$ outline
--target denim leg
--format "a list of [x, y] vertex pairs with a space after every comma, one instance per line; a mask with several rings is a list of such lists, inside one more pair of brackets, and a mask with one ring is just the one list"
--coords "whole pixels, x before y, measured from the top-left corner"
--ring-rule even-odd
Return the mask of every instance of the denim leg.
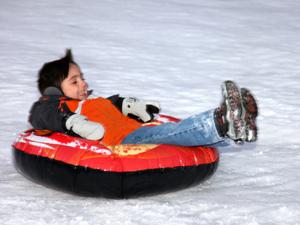
[[155, 126], [148, 126], [142, 127], [128, 135], [122, 142], [124, 144], [168, 144], [186, 146], [213, 145], [224, 140], [225, 139], [219, 136], [215, 125], [214, 118], [214, 110], [210, 110], [187, 118], [177, 123], [169, 122], [161, 125]]

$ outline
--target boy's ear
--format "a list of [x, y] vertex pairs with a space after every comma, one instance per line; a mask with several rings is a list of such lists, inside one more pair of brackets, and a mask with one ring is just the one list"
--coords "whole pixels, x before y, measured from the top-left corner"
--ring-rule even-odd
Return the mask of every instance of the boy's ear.
[[52, 96], [52, 95], [59, 96], [63, 95], [63, 94], [58, 88], [51, 86], [52, 87], [48, 87], [44, 90], [43, 95]]

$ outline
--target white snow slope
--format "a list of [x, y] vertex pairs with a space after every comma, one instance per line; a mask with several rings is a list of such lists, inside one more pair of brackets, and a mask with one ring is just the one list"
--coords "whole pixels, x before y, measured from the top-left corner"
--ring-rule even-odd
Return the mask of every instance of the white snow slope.
[[[0, 142], [0, 224], [60, 224], [142, 225], [155, 224], [173, 225], [196, 224], [265, 224], [300, 224], [300, 138], [299, 134], [300, 120], [300, 1], [294, 0], [225, 0], [126, 0], [122, 1], [112, 0], [60, 0], [42, 1], [0, 0], [0, 84], [1, 108], [0, 121], [1, 125]], [[11, 157], [11, 145], [18, 132], [28, 128], [27, 117], [31, 105], [39, 96], [36, 86], [37, 72], [44, 62], [63, 56], [66, 48], [72, 48], [75, 59], [81, 66], [87, 80], [98, 95], [106, 97], [118, 93], [124, 96], [133, 96], [160, 101], [164, 112], [182, 118], [218, 106], [221, 98], [220, 83], [230, 78], [242, 86], [250, 88], [256, 95], [260, 106], [259, 125], [259, 142], [238, 147], [234, 145], [220, 149], [220, 165], [215, 175], [208, 181], [186, 190], [153, 196], [126, 200], [113, 200], [101, 198], [89, 198], [76, 196], [41, 186], [26, 179], [15, 170]]]

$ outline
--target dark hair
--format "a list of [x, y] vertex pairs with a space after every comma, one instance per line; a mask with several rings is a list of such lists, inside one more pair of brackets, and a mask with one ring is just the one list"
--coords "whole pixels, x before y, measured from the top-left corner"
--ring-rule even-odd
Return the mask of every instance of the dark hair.
[[76, 65], [78, 64], [74, 62], [72, 54], [71, 49], [67, 49], [64, 57], [60, 59], [53, 61], [45, 63], [38, 73], [38, 88], [41, 94], [43, 94], [46, 88], [49, 87], [55, 87], [59, 89], [61, 92], [61, 84], [64, 79], [68, 77], [69, 68], [71, 63]]

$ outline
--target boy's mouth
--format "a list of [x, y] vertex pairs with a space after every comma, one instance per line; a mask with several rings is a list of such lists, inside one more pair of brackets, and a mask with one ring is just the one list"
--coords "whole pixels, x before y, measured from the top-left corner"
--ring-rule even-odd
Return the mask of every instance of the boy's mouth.
[[88, 94], [88, 93], [89, 92], [85, 91], [80, 93], [80, 97], [82, 97], [86, 98]]

